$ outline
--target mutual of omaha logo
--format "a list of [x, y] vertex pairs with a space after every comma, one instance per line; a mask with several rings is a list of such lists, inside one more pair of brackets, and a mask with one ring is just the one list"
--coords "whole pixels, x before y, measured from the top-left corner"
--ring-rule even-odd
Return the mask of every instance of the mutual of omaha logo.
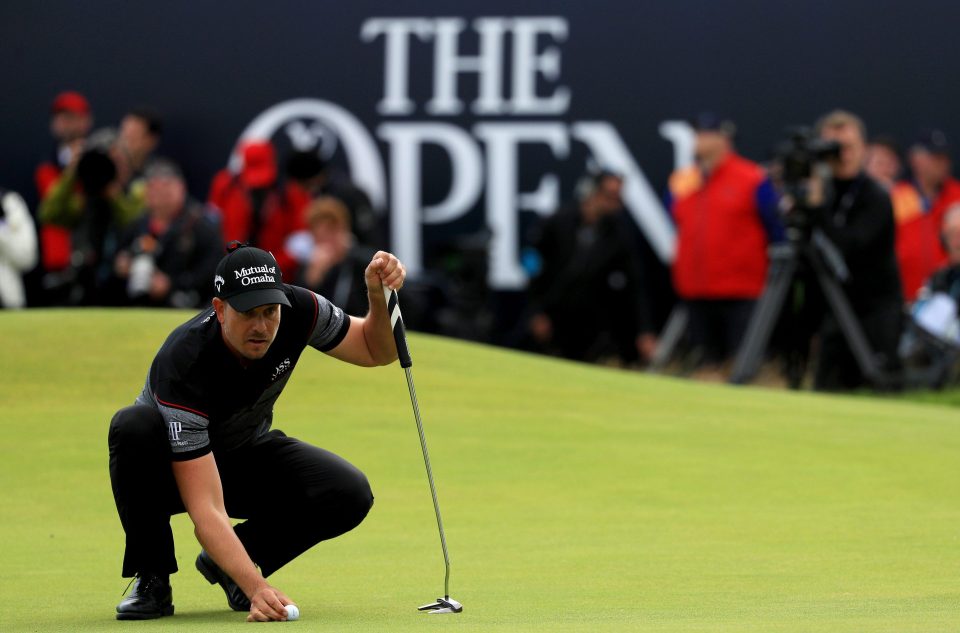
[[276, 283], [276, 267], [263, 265], [263, 266], [244, 267], [234, 271], [236, 279], [240, 280], [242, 286], [247, 286], [262, 283]]
[[214, 282], [217, 292], [220, 292], [225, 282], [224, 278], [220, 275], [216, 275], [215, 278]]

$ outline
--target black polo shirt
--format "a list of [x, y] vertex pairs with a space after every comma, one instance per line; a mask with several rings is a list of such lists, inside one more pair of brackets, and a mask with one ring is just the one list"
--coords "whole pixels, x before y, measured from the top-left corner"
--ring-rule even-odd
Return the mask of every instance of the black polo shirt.
[[273, 407], [288, 381], [304, 348], [308, 345], [325, 352], [334, 348], [344, 339], [351, 321], [343, 311], [321, 296], [300, 287], [284, 285], [284, 291], [291, 305], [281, 307], [280, 323], [276, 337], [265, 356], [244, 366], [228, 349], [222, 338], [220, 324], [213, 309], [206, 310], [174, 330], [153, 359], [144, 390], [135, 402], [158, 408], [166, 425], [172, 460], [192, 460], [212, 451], [229, 451], [249, 443], [269, 430], [272, 423]]

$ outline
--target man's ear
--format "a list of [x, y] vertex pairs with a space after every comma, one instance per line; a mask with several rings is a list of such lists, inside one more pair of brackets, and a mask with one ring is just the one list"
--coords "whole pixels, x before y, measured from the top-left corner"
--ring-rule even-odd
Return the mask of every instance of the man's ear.
[[212, 300], [212, 304], [217, 316], [218, 321], [223, 325], [224, 319], [224, 313], [226, 308], [226, 304], [221, 298], [214, 297]]

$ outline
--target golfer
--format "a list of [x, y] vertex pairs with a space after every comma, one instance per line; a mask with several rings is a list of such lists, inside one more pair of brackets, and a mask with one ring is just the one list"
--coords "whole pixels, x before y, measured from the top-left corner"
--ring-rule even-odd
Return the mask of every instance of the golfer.
[[[231, 609], [249, 612], [247, 621], [280, 621], [286, 619], [285, 606], [293, 601], [265, 580], [271, 574], [315, 544], [350, 531], [366, 517], [374, 499], [365, 475], [343, 458], [271, 429], [273, 408], [307, 345], [347, 362], [363, 366], [387, 365], [398, 357], [382, 288], [400, 289], [406, 270], [394, 255], [378, 251], [364, 272], [370, 309], [365, 318], [348, 316], [326, 299], [310, 291], [282, 283], [277, 262], [269, 252], [233, 242], [216, 269], [212, 306], [174, 330], [154, 358], [143, 390], [134, 405], [118, 411], [109, 428], [109, 463], [113, 494], [126, 537], [122, 576], [135, 578], [131, 591], [117, 607], [117, 619], [151, 619], [174, 614], [169, 575], [177, 571], [170, 515], [188, 511], [202, 548], [195, 566], [211, 584], [220, 583]], [[230, 517], [246, 520], [232, 527]]]

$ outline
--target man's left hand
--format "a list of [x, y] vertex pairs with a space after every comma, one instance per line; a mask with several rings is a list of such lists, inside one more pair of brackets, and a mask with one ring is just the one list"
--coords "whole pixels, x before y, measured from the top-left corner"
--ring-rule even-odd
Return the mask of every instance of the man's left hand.
[[406, 273], [405, 268], [395, 255], [379, 250], [372, 259], [365, 272], [366, 284], [369, 292], [381, 293], [384, 286], [392, 290], [399, 290], [403, 285]]

